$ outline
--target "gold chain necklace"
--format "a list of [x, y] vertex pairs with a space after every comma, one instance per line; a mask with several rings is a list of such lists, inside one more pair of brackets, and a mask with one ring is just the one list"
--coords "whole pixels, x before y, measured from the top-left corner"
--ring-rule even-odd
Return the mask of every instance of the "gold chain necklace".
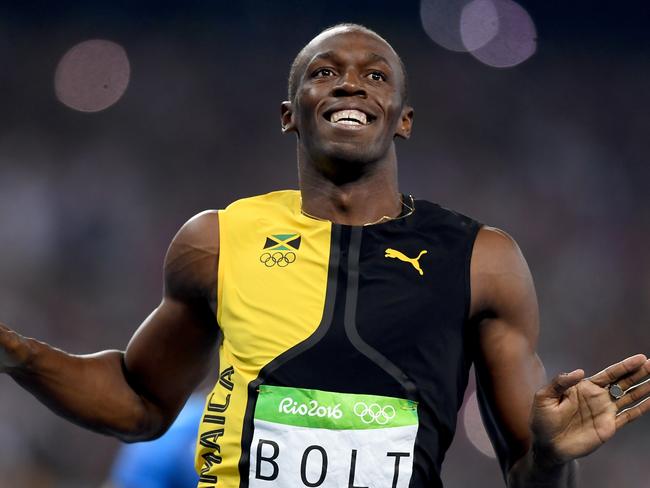
[[[407, 195], [410, 201], [410, 205], [405, 202], [403, 197], [404, 196], [400, 195], [400, 202], [402, 206], [402, 210], [398, 216], [394, 217], [387, 216], [385, 215], [374, 221], [362, 224], [364, 226], [368, 226], [377, 224], [393, 220], [404, 218], [411, 215], [415, 210], [414, 200], [412, 195]], [[302, 206], [302, 198], [301, 200], [301, 213], [306, 216], [316, 220], [329, 222], [329, 220], [315, 216], [305, 211]]]

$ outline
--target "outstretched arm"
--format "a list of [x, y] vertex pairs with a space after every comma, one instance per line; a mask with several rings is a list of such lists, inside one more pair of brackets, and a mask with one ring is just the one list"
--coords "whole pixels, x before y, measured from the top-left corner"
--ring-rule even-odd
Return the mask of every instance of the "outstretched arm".
[[162, 434], [172, 422], [188, 397], [208, 371], [218, 343], [218, 328], [215, 317], [218, 252], [218, 217], [216, 212], [205, 212], [195, 217], [183, 226], [170, 245], [164, 264], [164, 290], [162, 302], [137, 330], [124, 352], [115, 350], [80, 356], [69, 354], [38, 341], [24, 337], [0, 324], [0, 372], [5, 372], [58, 414], [82, 426], [129, 441], [150, 439]]
[[[547, 385], [543, 366], [536, 353], [539, 324], [537, 301], [528, 266], [515, 242], [506, 234], [494, 228], [482, 228], [477, 238], [472, 259], [472, 297], [471, 316], [479, 328], [476, 364], [482, 411], [487, 427], [500, 459], [509, 487], [572, 487], [577, 485], [574, 460], [592, 452], [614, 435], [617, 429], [650, 410], [650, 401], [634, 406], [650, 394], [650, 383], [641, 384], [650, 375], [650, 363], [644, 355], [636, 355], [612, 366], [586, 380], [582, 369], [560, 375]], [[610, 395], [607, 386], [616, 381], [628, 393], [616, 402]]]

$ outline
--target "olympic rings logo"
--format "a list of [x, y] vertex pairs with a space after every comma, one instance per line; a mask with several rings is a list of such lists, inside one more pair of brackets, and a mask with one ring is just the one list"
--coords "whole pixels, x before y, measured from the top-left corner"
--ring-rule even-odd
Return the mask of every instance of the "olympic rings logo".
[[268, 252], [264, 252], [260, 257], [260, 261], [267, 267], [272, 267], [276, 265], [280, 267], [285, 267], [292, 263], [296, 260], [296, 254], [290, 251], [283, 254], [283, 253], [278, 251], [273, 253]]
[[375, 422], [380, 425], [384, 425], [394, 418], [396, 414], [395, 408], [391, 405], [387, 405], [383, 407], [376, 403], [373, 403], [369, 405], [363, 402], [357, 402], [354, 406], [353, 410], [363, 423], [368, 424]]

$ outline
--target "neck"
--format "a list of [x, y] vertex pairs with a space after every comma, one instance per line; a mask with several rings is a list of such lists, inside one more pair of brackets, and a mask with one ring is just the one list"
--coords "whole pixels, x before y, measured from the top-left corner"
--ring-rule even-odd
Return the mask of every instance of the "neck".
[[[396, 218], [402, 211], [401, 196], [398, 189], [396, 157], [393, 149], [391, 157], [359, 167], [353, 174], [344, 166], [345, 162], [340, 162], [330, 166], [327, 171], [320, 170], [319, 166], [299, 155], [298, 159], [299, 171], [299, 182], [302, 200], [302, 211], [309, 216], [345, 225], [361, 225], [379, 222], [383, 219]], [[342, 166], [342, 171], [336, 171], [336, 165]]]

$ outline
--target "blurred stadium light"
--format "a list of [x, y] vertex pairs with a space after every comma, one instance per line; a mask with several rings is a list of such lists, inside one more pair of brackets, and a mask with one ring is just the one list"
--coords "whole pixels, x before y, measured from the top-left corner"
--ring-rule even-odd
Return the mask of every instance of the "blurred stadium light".
[[128, 87], [130, 75], [130, 64], [126, 53], [123, 47], [113, 41], [96, 39], [82, 42], [76, 45], [66, 52], [57, 66], [54, 83], [56, 96], [63, 103], [73, 109], [85, 112], [97, 112], [108, 108], [120, 99]]
[[420, 9], [421, 22], [426, 33], [434, 42], [447, 49], [459, 52], [468, 52], [478, 60], [486, 65], [500, 68], [513, 67], [525, 61], [535, 53], [537, 40], [534, 22], [526, 10], [520, 5], [512, 0], [421, 0]]

